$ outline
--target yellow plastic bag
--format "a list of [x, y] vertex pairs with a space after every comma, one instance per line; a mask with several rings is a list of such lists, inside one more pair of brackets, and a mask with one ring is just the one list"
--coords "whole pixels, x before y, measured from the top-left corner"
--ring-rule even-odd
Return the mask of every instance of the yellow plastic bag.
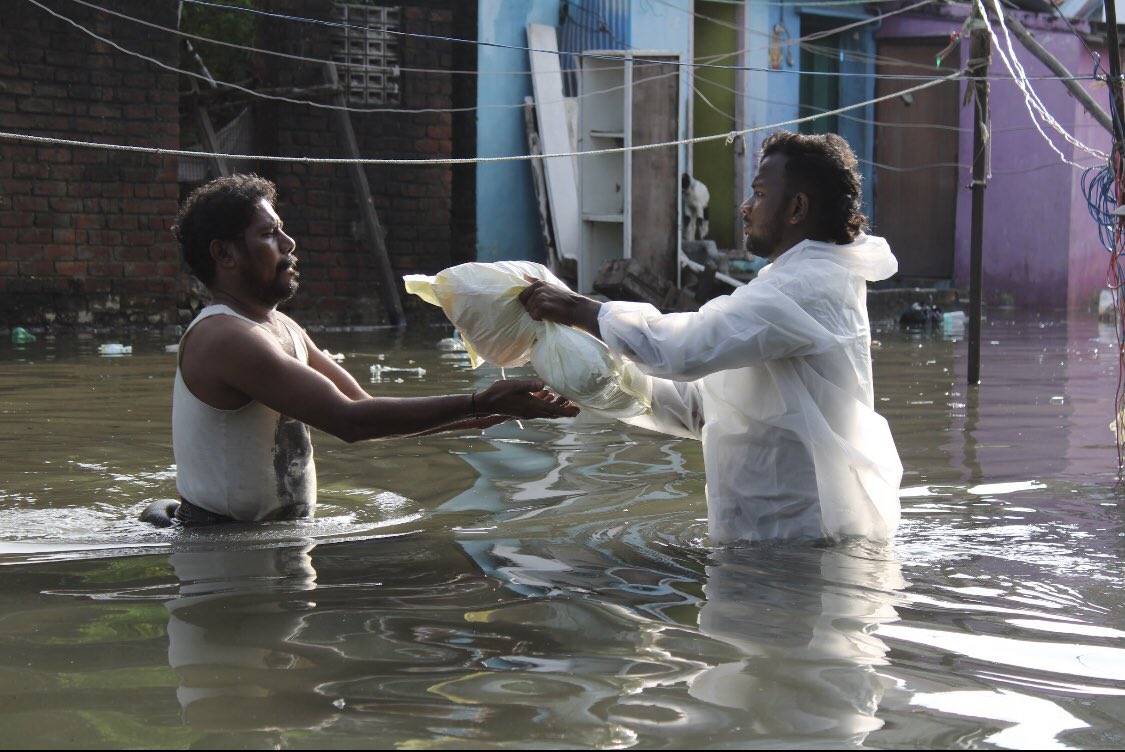
[[501, 367], [513, 367], [527, 363], [541, 325], [529, 317], [518, 299], [519, 293], [528, 286], [525, 275], [564, 286], [544, 265], [523, 261], [501, 261], [492, 263], [466, 263], [446, 269], [435, 276], [415, 275], [404, 276], [405, 290], [441, 308], [460, 333], [474, 369], [485, 361]]
[[501, 367], [515, 367], [529, 362], [551, 389], [585, 408], [600, 411], [613, 417], [626, 418], [650, 412], [650, 381], [632, 363], [615, 355], [600, 341], [582, 331], [563, 325], [532, 320], [518, 299], [519, 293], [529, 285], [526, 276], [566, 287], [542, 264], [523, 261], [503, 261], [492, 263], [468, 263], [445, 269], [436, 276], [410, 275], [404, 277], [406, 290], [441, 308], [460, 333], [474, 368], [485, 361]]

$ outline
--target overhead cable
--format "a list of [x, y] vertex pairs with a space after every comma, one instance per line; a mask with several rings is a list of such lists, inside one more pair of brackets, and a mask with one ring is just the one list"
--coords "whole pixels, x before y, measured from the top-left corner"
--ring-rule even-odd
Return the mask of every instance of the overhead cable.
[[[871, 73], [828, 71], [807, 71], [792, 69], [779, 69], [734, 65], [721, 65], [712, 63], [673, 61], [631, 57], [633, 63], [667, 64], [682, 67], [769, 73], [848, 78], [876, 78], [892, 80], [928, 81], [945, 79], [928, 76], [904, 74], [886, 75]], [[503, 43], [464, 39], [439, 35], [377, 29], [384, 33], [431, 40], [475, 45], [486, 47], [562, 56], [619, 61], [622, 55], [585, 52], [572, 52], [542, 49]], [[340, 28], [365, 30], [369, 27], [334, 21], [282, 14], [251, 8], [218, 4], [207, 0], [182, 0], [189, 3], [231, 11], [250, 13], [296, 22]], [[1057, 76], [1034, 76], [1032, 80], [1056, 80], [1062, 78], [1074, 80], [1093, 80], [1093, 75], [1061, 77]], [[965, 80], [976, 80], [972, 77], [965, 76]]]
[[1006, 51], [987, 16], [988, 12], [983, 0], [975, 0], [980, 12], [981, 17], [993, 42], [994, 48], [1011, 75], [1013, 80], [1024, 95], [1024, 101], [1033, 122], [1042, 137], [1063, 162], [1082, 170], [1082, 166], [1065, 156], [1039, 125], [1041, 121], [1060, 134], [1068, 143], [1102, 160], [1108, 160], [1108, 154], [1092, 148], [1077, 139], [1064, 129], [1050, 113], [1032, 86], [1028, 77], [1015, 52], [1004, 18], [1003, 11], [998, 0], [992, 0], [992, 4], [997, 16], [997, 22], [1004, 34]]
[[[289, 157], [276, 155], [210, 154], [219, 158], [294, 163], [342, 165], [349, 164], [418, 166], [471, 164], [522, 161], [556, 158], [578, 158], [646, 150], [721, 140], [731, 143], [740, 136], [799, 124], [857, 109], [888, 99], [919, 91], [954, 80], [964, 75], [965, 68], [941, 77], [904, 90], [873, 99], [828, 111], [777, 123], [710, 135], [657, 143], [588, 151], [554, 153], [535, 155], [530, 154], [494, 157], [431, 159]], [[92, 148], [167, 156], [187, 156], [196, 158], [210, 153], [188, 150], [92, 142], [4, 131], [0, 131], [0, 140], [82, 148]]]

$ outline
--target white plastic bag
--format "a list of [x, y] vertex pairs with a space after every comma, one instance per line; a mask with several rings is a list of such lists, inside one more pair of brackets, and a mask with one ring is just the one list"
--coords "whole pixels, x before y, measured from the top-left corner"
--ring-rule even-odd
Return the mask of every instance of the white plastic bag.
[[405, 275], [404, 279], [406, 291], [442, 308], [448, 318], [459, 330], [474, 368], [486, 361], [501, 367], [513, 367], [527, 363], [530, 358], [530, 351], [541, 329], [540, 325], [528, 316], [517, 296], [528, 284], [525, 275], [565, 287], [544, 265], [523, 261], [502, 261], [492, 263], [466, 263], [446, 269], [433, 277], [422, 275]]
[[543, 380], [555, 391], [583, 407], [621, 418], [632, 417], [650, 412], [650, 381], [633, 364], [612, 354], [602, 342], [582, 331], [563, 325], [532, 320], [517, 297], [529, 284], [525, 276], [566, 287], [542, 264], [523, 261], [503, 261], [493, 263], [467, 263], [444, 270], [435, 276], [411, 275], [404, 277], [406, 290], [441, 308], [460, 333], [474, 368], [485, 361], [501, 367], [513, 367], [530, 362]]
[[568, 326], [546, 322], [542, 334], [531, 349], [531, 364], [543, 380], [556, 392], [565, 396], [585, 408], [599, 411], [616, 418], [629, 418], [648, 413], [651, 408], [651, 385], [649, 379], [632, 363], [616, 356], [600, 341], [586, 333]]

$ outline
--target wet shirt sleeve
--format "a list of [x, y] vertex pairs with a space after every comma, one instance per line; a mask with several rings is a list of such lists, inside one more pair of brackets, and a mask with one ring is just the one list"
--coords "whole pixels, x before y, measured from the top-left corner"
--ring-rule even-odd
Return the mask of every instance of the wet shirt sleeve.
[[662, 433], [685, 438], [701, 439], [705, 415], [698, 382], [680, 382], [657, 378], [650, 378], [652, 413], [624, 419], [626, 423]]
[[799, 302], [780, 286], [756, 280], [731, 295], [712, 299], [697, 312], [662, 314], [652, 305], [626, 302], [611, 302], [603, 304], [599, 319], [602, 337], [611, 350], [632, 360], [647, 374], [679, 381], [693, 380], [717, 371], [751, 366], [775, 359], [816, 354], [840, 345], [843, 341], [803, 308], [816, 308], [820, 300]]

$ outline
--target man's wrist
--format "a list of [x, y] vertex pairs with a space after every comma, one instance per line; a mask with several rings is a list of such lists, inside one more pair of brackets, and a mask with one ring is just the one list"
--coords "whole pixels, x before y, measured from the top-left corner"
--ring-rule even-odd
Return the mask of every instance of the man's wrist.
[[599, 318], [602, 307], [602, 303], [587, 297], [581, 297], [579, 309], [579, 313], [577, 325], [594, 335], [600, 337], [600, 331]]

